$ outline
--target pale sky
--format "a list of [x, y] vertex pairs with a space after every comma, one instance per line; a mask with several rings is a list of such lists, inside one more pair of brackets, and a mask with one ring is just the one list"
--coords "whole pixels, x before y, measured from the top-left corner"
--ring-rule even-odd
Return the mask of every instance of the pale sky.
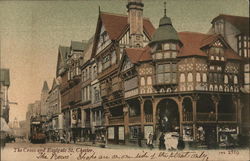
[[[94, 34], [97, 21], [98, 11], [98, 6], [100, 6], [102, 11], [109, 12], [127, 14], [126, 6], [127, 0], [77, 0], [73, 1], [55, 0], [45, 1], [47, 0], [38, 1], [29, 0], [23, 1], [10, 1], [0, 1], [0, 57], [1, 67], [10, 68], [11, 84], [9, 91], [9, 101], [18, 102], [18, 105], [10, 105], [10, 121], [17, 117], [19, 121], [24, 119], [28, 104], [40, 99], [41, 88], [44, 80], [47, 80], [50, 89], [55, 74], [58, 50], [58, 45], [65, 45], [69, 46], [71, 40], [81, 41], [88, 39]], [[249, 4], [248, 0], [167, 0], [167, 16], [171, 17], [173, 24], [177, 31], [207, 32], [211, 26], [210, 23], [212, 19], [221, 13], [242, 16], [248, 16], [249, 10], [248, 8]], [[163, 3], [165, 0], [143, 0], [144, 4], [144, 16], [149, 18], [155, 27], [157, 27], [159, 20], [163, 15]]]

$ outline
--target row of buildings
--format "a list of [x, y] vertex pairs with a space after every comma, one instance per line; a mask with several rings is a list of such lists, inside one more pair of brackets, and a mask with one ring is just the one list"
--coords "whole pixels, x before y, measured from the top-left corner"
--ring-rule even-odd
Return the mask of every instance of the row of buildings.
[[10, 86], [10, 73], [9, 69], [1, 68], [0, 69], [0, 102], [1, 114], [0, 112], [2, 119], [3, 117], [8, 124], [9, 120], [9, 110], [10, 104], [8, 96], [8, 90]]
[[59, 46], [58, 51], [56, 74], [51, 90], [48, 90], [46, 112], [48, 125], [52, 125], [52, 130], [58, 129], [70, 133], [80, 141], [89, 140], [93, 133], [97, 140], [102, 140], [104, 135], [108, 142], [120, 144], [135, 143], [139, 138], [146, 139], [150, 133], [154, 134], [157, 143], [161, 132], [177, 132], [186, 141], [205, 141], [214, 140], [220, 143], [223, 133], [228, 133], [233, 136], [240, 134], [249, 135], [249, 94], [250, 90], [249, 75], [250, 42], [249, 35], [249, 17], [243, 17], [220, 14], [211, 21], [211, 28], [208, 33], [186, 32], [179, 32], [175, 29], [170, 17], [168, 17], [165, 8], [158, 27], [154, 27], [148, 18], [143, 17], [143, 0], [128, 0], [127, 7], [128, 14], [124, 15], [104, 12], [99, 12], [95, 33], [88, 41], [78, 42], [72, 41], [69, 47], [65, 46]]

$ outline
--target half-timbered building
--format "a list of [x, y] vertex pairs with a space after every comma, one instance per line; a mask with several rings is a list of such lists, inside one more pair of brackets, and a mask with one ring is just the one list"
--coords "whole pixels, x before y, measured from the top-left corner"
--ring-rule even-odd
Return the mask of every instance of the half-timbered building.
[[125, 49], [120, 68], [120, 76], [123, 80], [124, 98], [123, 118], [125, 130], [125, 135], [130, 142], [136, 142], [138, 137], [147, 138], [150, 133], [154, 134], [157, 145], [161, 133], [167, 133], [176, 132], [187, 141], [198, 141], [201, 143], [212, 143], [213, 140], [219, 142], [223, 131], [230, 131], [235, 137], [239, 132], [239, 124], [240, 120], [239, 105], [239, 92], [243, 82], [240, 72], [241, 57], [233, 50], [220, 34], [207, 34], [191, 32], [181, 32], [177, 33], [173, 26], [170, 18], [166, 16], [166, 11], [164, 16], [160, 21], [159, 26], [154, 33], [148, 45], [142, 48], [136, 48], [134, 47]]
[[241, 129], [240, 129], [244, 135], [248, 134], [250, 130], [250, 121], [249, 117], [250, 113], [249, 101], [250, 87], [250, 67], [249, 63], [250, 59], [250, 47], [249, 26], [249, 17], [245, 17], [237, 16], [230, 15], [220, 14], [212, 20], [212, 26], [210, 32], [221, 34], [227, 42], [242, 59], [243, 60], [241, 64], [243, 83], [243, 87], [240, 89], [241, 93], [241, 105], [240, 109], [242, 114], [241, 117]]
[[154, 28], [149, 19], [143, 17], [142, 13], [143, 9], [143, 3], [140, 1], [131, 0], [127, 5], [128, 11], [128, 15], [122, 15], [103, 12], [100, 12], [98, 20], [97, 25], [94, 41], [92, 57], [94, 57], [97, 65], [97, 71], [98, 75], [97, 77], [100, 83], [101, 95], [102, 100], [105, 114], [105, 121], [108, 133], [108, 140], [118, 143], [119, 142], [124, 142], [125, 138], [124, 133], [124, 109], [125, 103], [123, 97], [123, 92], [122, 81], [118, 74], [118, 71], [120, 64], [124, 48], [131, 47], [137, 47], [135, 48], [143, 47], [151, 38]]

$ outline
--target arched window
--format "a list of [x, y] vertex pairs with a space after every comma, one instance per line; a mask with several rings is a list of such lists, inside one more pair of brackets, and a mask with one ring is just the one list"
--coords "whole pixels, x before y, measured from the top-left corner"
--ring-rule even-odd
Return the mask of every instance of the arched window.
[[145, 78], [143, 77], [141, 77], [141, 86], [144, 86], [145, 84]]
[[192, 73], [188, 73], [188, 82], [193, 82], [193, 77]]
[[207, 82], [207, 76], [204, 72], [202, 75], [202, 78], [203, 82]]
[[180, 76], [180, 82], [185, 82], [185, 77], [184, 73], [181, 73]]
[[197, 73], [196, 76], [196, 80], [197, 82], [201, 82], [201, 77], [200, 73]]
[[213, 86], [211, 84], [209, 87], [210, 92], [211, 91], [213, 91]]
[[147, 76], [147, 85], [152, 85], [152, 79], [150, 75], [148, 78]]
[[224, 77], [224, 83], [227, 84], [228, 84], [228, 76], [226, 74]]
[[234, 79], [234, 84], [238, 84], [238, 78], [235, 74]]

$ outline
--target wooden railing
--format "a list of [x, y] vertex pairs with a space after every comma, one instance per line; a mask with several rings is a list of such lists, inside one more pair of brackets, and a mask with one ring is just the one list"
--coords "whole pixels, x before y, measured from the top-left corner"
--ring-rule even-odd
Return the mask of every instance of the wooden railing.
[[139, 122], [140, 124], [141, 120], [141, 117], [139, 116], [130, 116], [129, 119], [129, 123], [138, 123]]
[[236, 121], [236, 113], [218, 113], [218, 121]]
[[191, 112], [184, 112], [183, 115], [183, 121], [193, 121], [193, 113]]
[[109, 124], [123, 124], [124, 122], [123, 116], [117, 116], [115, 117], [110, 117], [109, 120]]
[[197, 113], [197, 121], [216, 121], [216, 117], [215, 113]]
[[[197, 121], [216, 121], [216, 114], [214, 113], [197, 113]], [[218, 113], [218, 121], [236, 121], [236, 113]], [[192, 121], [192, 120], [193, 119], [189, 120]], [[184, 116], [183, 119], [185, 118]]]
[[144, 119], [145, 117], [145, 122], [153, 122], [153, 115], [151, 114], [145, 114]]

